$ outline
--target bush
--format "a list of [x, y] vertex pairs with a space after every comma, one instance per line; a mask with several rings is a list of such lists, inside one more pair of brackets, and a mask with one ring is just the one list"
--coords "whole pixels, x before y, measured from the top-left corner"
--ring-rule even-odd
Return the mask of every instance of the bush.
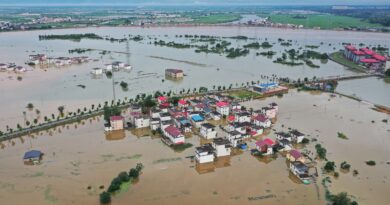
[[327, 150], [324, 148], [319, 144], [318, 144], [315, 146], [317, 154], [320, 159], [326, 159], [326, 156]]
[[341, 169], [349, 170], [351, 166], [350, 164], [349, 164], [345, 161], [341, 163], [340, 166]]
[[133, 169], [130, 169], [129, 173], [129, 177], [135, 179], [137, 179], [139, 176], [139, 171], [135, 168], [131, 168]]
[[100, 195], [100, 203], [103, 204], [109, 204], [111, 201], [111, 197], [110, 193], [106, 192], [102, 192]]
[[346, 139], [347, 141], [348, 137], [343, 133], [338, 132], [338, 134], [337, 132], [338, 138], [342, 139]]
[[302, 140], [302, 144], [307, 144], [311, 141], [309, 139], [305, 138]]
[[128, 174], [125, 172], [121, 172], [118, 176], [119, 179], [120, 177], [121, 182], [129, 182], [130, 178]]
[[375, 166], [376, 164], [376, 162], [372, 160], [368, 160], [370, 161], [366, 161], [366, 164], [370, 166]]
[[358, 203], [354, 201], [351, 200], [346, 192], [342, 192], [336, 195], [332, 195], [331, 197], [331, 200], [333, 205], [358, 205]]
[[324, 169], [325, 171], [330, 172], [334, 171], [335, 169], [335, 163], [331, 161], [329, 161], [325, 164]]

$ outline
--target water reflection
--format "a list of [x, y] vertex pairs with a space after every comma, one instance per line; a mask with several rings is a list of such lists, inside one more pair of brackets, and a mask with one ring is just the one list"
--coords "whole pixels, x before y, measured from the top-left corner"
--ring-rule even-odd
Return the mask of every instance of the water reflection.
[[111, 141], [117, 140], [121, 140], [125, 138], [126, 137], [125, 132], [124, 130], [114, 130], [116, 131], [106, 132], [105, 136], [106, 140]]
[[231, 166], [231, 157], [229, 156], [223, 156], [225, 157], [221, 157], [215, 158], [214, 162], [204, 163], [200, 163], [196, 162], [195, 169], [199, 174], [204, 174], [213, 172], [217, 169]]

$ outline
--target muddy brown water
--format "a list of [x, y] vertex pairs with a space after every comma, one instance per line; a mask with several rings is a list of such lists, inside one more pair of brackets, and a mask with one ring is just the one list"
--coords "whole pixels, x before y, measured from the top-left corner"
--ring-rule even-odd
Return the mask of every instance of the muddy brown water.
[[[280, 156], [274, 160], [264, 163], [258, 160], [247, 151], [218, 162], [212, 166], [213, 171], [200, 174], [196, 169], [196, 164], [186, 157], [194, 155], [194, 147], [199, 145], [200, 139], [196, 136], [186, 139], [195, 146], [179, 153], [169, 148], [157, 138], [137, 137], [126, 130], [123, 140], [121, 134], [112, 141], [104, 134], [102, 121], [95, 120], [76, 125], [66, 126], [30, 137], [3, 142], [3, 147], [0, 151], [0, 198], [4, 204], [26, 204], [29, 200], [37, 204], [98, 204], [99, 185], [108, 187], [111, 180], [121, 171], [127, 171], [139, 162], [143, 163], [145, 167], [138, 183], [131, 186], [128, 192], [122, 193], [113, 197], [113, 204], [215, 204], [325, 204], [324, 193], [320, 180], [324, 175], [320, 173], [318, 193], [314, 184], [306, 185], [300, 184], [290, 175], [284, 158]], [[343, 160], [351, 164], [351, 170], [357, 169], [360, 175], [353, 177], [352, 172], [341, 173], [338, 179], [331, 178], [330, 192], [348, 191], [360, 204], [386, 204], [390, 199], [387, 193], [390, 187], [388, 179], [390, 166], [385, 163], [389, 160], [390, 152], [389, 124], [381, 122], [382, 119], [389, 119], [388, 115], [371, 110], [369, 105], [343, 97], [330, 98], [328, 94], [312, 95], [294, 90], [280, 98], [270, 98], [260, 101], [251, 101], [243, 104], [247, 107], [260, 108], [273, 101], [279, 104], [280, 112], [275, 128], [279, 130], [285, 130], [289, 127], [295, 128], [306, 134], [311, 138], [316, 138], [328, 151], [328, 159], [336, 162], [338, 166]], [[23, 164], [22, 156], [28, 149], [38, 149], [45, 153], [42, 164], [37, 166], [27, 166]], [[337, 139], [337, 132], [344, 132], [350, 140]], [[372, 167], [365, 165], [366, 160], [375, 160], [378, 164]], [[316, 142], [312, 142], [305, 149], [312, 150]], [[250, 141], [249, 148], [254, 148], [254, 141]], [[267, 137], [275, 138], [272, 131]]]

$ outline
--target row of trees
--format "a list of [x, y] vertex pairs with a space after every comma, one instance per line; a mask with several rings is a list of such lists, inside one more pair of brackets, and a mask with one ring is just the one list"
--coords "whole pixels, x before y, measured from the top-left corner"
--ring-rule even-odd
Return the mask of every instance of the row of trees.
[[118, 176], [113, 179], [107, 191], [102, 192], [99, 196], [100, 202], [102, 204], [109, 204], [111, 201], [111, 195], [117, 192], [121, 189], [122, 184], [131, 182], [139, 178], [141, 172], [144, 167], [142, 163], [137, 163], [136, 167], [129, 170], [129, 172], [122, 172], [118, 174]]

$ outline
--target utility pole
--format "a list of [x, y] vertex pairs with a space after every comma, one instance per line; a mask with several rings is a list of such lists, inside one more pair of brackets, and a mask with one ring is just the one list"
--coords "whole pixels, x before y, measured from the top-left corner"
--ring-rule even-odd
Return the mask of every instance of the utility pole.
[[116, 101], [116, 97], [115, 86], [114, 73], [114, 69], [112, 72], [112, 81], [113, 95], [113, 100], [115, 104]]

